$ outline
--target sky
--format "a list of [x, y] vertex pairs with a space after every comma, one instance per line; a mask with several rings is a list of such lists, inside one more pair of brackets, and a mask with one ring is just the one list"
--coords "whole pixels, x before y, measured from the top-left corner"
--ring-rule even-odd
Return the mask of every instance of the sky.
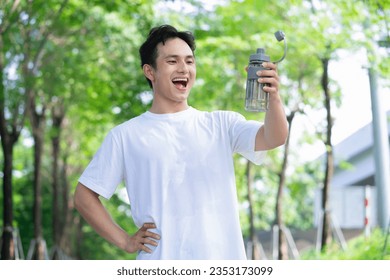
[[[333, 62], [330, 70], [332, 77], [338, 82], [342, 89], [343, 97], [343, 101], [341, 106], [337, 113], [334, 129], [335, 136], [334, 141], [336, 143], [343, 139], [359, 128], [369, 123], [372, 119], [370, 84], [369, 86], [368, 70], [363, 66], [367, 65], [364, 52], [361, 52], [357, 54], [346, 54], [343, 59], [338, 62]], [[390, 110], [390, 91], [384, 87], [383, 81], [378, 76], [378, 94], [381, 95], [383, 106], [386, 111]]]

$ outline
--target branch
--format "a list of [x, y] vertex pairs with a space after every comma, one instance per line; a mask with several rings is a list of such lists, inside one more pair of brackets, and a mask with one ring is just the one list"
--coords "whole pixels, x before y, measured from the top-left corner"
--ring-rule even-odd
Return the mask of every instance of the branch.
[[[34, 66], [33, 70], [36, 70], [37, 63], [42, 54], [43, 50], [48, 38], [52, 32], [51, 28], [47, 28], [46, 30], [47, 31], [43, 33], [43, 37], [37, 49], [37, 51], [33, 60], [32, 61]], [[64, 9], [68, 2], [68, 0], [64, 0], [61, 4], [60, 8], [58, 10], [53, 16], [52, 27], [61, 15]]]
[[[17, 21], [6, 21], [4, 20], [0, 25], [0, 35], [3, 34], [7, 33], [5, 32]], [[20, 3], [20, 0], [15, 0], [12, 6], [9, 16], [9, 18], [11, 18], [13, 14], [16, 10]]]

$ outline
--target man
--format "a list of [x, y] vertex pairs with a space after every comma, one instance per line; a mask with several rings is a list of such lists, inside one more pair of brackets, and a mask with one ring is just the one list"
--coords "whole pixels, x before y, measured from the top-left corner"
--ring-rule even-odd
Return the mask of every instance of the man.
[[[233, 160], [233, 153], [238, 152], [256, 164], [261, 163], [265, 151], [284, 144], [288, 132], [286, 119], [278, 90], [278, 77], [275, 64], [269, 63], [263, 66], [271, 68], [258, 73], [260, 81], [269, 85], [263, 88], [270, 94], [270, 105], [263, 124], [255, 121], [247, 121], [238, 113], [225, 111], [207, 112], [199, 111], [189, 106], [187, 100], [196, 77], [195, 42], [191, 33], [178, 31], [172, 26], [164, 25], [151, 30], [147, 39], [140, 49], [141, 61], [144, 74], [153, 90], [154, 98], [149, 111], [112, 129], [105, 139], [100, 148], [80, 178], [75, 193], [75, 206], [85, 219], [100, 235], [113, 244], [130, 253], [138, 252], [137, 259], [246, 259], [238, 213]], [[125, 182], [134, 221], [139, 228], [138, 232], [129, 234], [115, 223], [100, 202], [99, 197], [110, 198], [121, 181]]]

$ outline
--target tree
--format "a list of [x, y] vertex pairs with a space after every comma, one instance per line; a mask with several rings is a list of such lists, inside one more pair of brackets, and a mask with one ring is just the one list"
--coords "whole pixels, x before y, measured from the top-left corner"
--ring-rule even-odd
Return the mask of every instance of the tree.
[[332, 242], [331, 220], [330, 203], [329, 199], [330, 193], [331, 179], [333, 175], [334, 165], [333, 147], [332, 140], [332, 132], [333, 122], [331, 110], [331, 97], [329, 89], [329, 76], [328, 72], [329, 58], [324, 56], [321, 60], [323, 67], [323, 74], [322, 78], [321, 83], [324, 93], [324, 105], [326, 109], [327, 114], [326, 115], [327, 124], [325, 144], [326, 148], [326, 166], [325, 171], [324, 184], [322, 196], [322, 207], [323, 211], [322, 224], [322, 231], [321, 248], [323, 249]]
[[[1, 84], [1, 102], [8, 131], [20, 133], [26, 117], [30, 119], [29, 126], [34, 142], [35, 157], [34, 170], [35, 200], [34, 204], [35, 244], [33, 258], [42, 258], [43, 239], [50, 235], [50, 231], [43, 231], [42, 225], [41, 205], [47, 201], [53, 201], [53, 247], [63, 246], [72, 234], [71, 228], [73, 215], [69, 197], [70, 190], [68, 177], [81, 172], [77, 168], [86, 161], [96, 146], [91, 149], [93, 141], [82, 140], [90, 146], [77, 155], [70, 155], [79, 144], [78, 137], [82, 134], [100, 137], [114, 121], [123, 120], [140, 112], [144, 105], [139, 95], [147, 85], [142, 86], [143, 76], [138, 63], [134, 63], [138, 54], [137, 28], [149, 28], [153, 15], [149, 10], [154, 1], [142, 1], [135, 3], [131, 1], [123, 1], [114, 5], [108, 5], [103, 1], [86, 2], [77, 0], [67, 1], [48, 1], [8, 2], [4, 4], [4, 11], [13, 11], [1, 20], [2, 27], [1, 42], [5, 42], [7, 48], [1, 50], [2, 58], [10, 58], [6, 65], [1, 64], [2, 76], [6, 82]], [[41, 171], [48, 162], [53, 162], [46, 170], [51, 170], [52, 193], [43, 192], [49, 183], [49, 175]], [[5, 203], [3, 212], [6, 217], [3, 222], [9, 223], [9, 213], [12, 213], [12, 205]], [[4, 201], [12, 201], [12, 195], [4, 183]], [[12, 80], [3, 74], [5, 68], [9, 73], [9, 68], [18, 74]], [[48, 139], [52, 142], [52, 161], [46, 152], [49, 148], [44, 144]], [[6, 181], [12, 181], [12, 167], [5, 165], [10, 175], [5, 177]], [[8, 158], [9, 148], [5, 148], [4, 157]], [[103, 108], [112, 114], [101, 114]], [[58, 176], [61, 169], [67, 176]], [[7, 144], [6, 137], [2, 136], [2, 143]], [[61, 133], [66, 122], [66, 134]], [[145, 11], [146, 16], [137, 16]], [[23, 105], [28, 106], [27, 110], [23, 111]], [[19, 131], [11, 129], [13, 124]], [[4, 249], [8, 242], [2, 242]], [[47, 196], [54, 194], [51, 200]], [[4, 34], [12, 35], [6, 38]], [[61, 146], [66, 147], [61, 152]], [[12, 115], [18, 118], [11, 119]], [[49, 237], [48, 244], [52, 242]], [[68, 141], [69, 145], [63, 142]]]
[[53, 30], [52, 29], [61, 15], [68, 1], [66, 0], [54, 4], [54, 12], [41, 14], [37, 11], [45, 11], [39, 2], [28, 1], [23, 11], [26, 19], [20, 24], [21, 36], [23, 43], [23, 60], [21, 64], [24, 83], [24, 87], [27, 100], [27, 114], [30, 121], [34, 143], [34, 179], [33, 183], [34, 193], [34, 206], [33, 210], [34, 220], [34, 239], [32, 242], [33, 259], [44, 259], [46, 249], [42, 229], [42, 212], [41, 208], [42, 198], [42, 185], [41, 166], [45, 132], [47, 103], [45, 93], [41, 91], [37, 87], [37, 76], [42, 66], [42, 58], [44, 55], [46, 45]]
[[[0, 243], [1, 245], [1, 259], [15, 259], [17, 248], [13, 237], [15, 233], [13, 222], [13, 206], [12, 183], [13, 157], [14, 147], [18, 140], [21, 132], [23, 128], [26, 115], [26, 104], [22, 92], [18, 90], [18, 82], [14, 81], [15, 77], [11, 77], [12, 80], [8, 80], [13, 68], [20, 59], [17, 48], [14, 44], [17, 39], [13, 34], [17, 29], [17, 24], [19, 13], [20, 1], [6, 1], [1, 4], [0, 9], [2, 16], [0, 16], [0, 134], [4, 159], [3, 168], [3, 230]], [[3, 81], [9, 81], [7, 84]]]
[[277, 225], [278, 237], [278, 259], [282, 260], [284, 259], [288, 259], [288, 245], [286, 244], [286, 240], [284, 228], [285, 226], [283, 220], [283, 200], [282, 200], [284, 189], [286, 182], [286, 171], [288, 164], [288, 160], [290, 145], [291, 134], [292, 126], [295, 115], [298, 111], [298, 109], [293, 109], [287, 117], [287, 121], [289, 126], [289, 133], [286, 142], [284, 146], [284, 152], [281, 170], [279, 174], [279, 182], [276, 201], [275, 212], [275, 220], [274, 224]]
[[[325, 174], [323, 184], [322, 206], [323, 210], [322, 225], [323, 227], [321, 245], [323, 251], [332, 240], [331, 231], [331, 217], [329, 196], [334, 165], [334, 160], [332, 138], [332, 130], [334, 119], [331, 108], [340, 104], [340, 91], [329, 77], [329, 65], [332, 60], [337, 59], [337, 54], [338, 50], [345, 49], [352, 51], [360, 48], [367, 43], [367, 38], [362, 37], [362, 23], [367, 19], [367, 11], [362, 2], [353, 3], [350, 1], [323, 1], [320, 3], [312, 3], [311, 8], [314, 17], [313, 24], [317, 26], [317, 30], [322, 33], [318, 38], [322, 45], [321, 47], [317, 47], [319, 50], [316, 55], [321, 64], [322, 72], [321, 81], [321, 85], [323, 93], [323, 104], [326, 110], [326, 126], [322, 139], [324, 143], [326, 160], [325, 165]], [[379, 28], [378, 30], [373, 29], [369, 37], [373, 36], [376, 37], [383, 29]], [[383, 11], [385, 4], [378, 1], [379, 10]], [[375, 11], [371, 11], [379, 21], [383, 20]]]
[[[103, 1], [90, 4], [85, 4], [81, 2], [71, 7], [77, 11], [67, 14], [63, 26], [72, 26], [71, 30], [57, 30], [55, 36], [61, 38], [59, 47], [63, 53], [56, 52], [50, 58], [58, 62], [47, 70], [49, 89], [56, 89], [52, 97], [52, 108], [57, 110], [62, 121], [66, 124], [64, 132], [59, 121], [57, 123], [53, 117], [51, 121], [53, 140], [68, 143], [58, 146], [63, 149], [57, 152], [62, 156], [63, 172], [72, 173], [72, 169], [78, 171], [74, 176], [78, 177], [108, 130], [116, 124], [136, 115], [145, 110], [145, 105], [141, 97], [142, 93], [148, 86], [142, 74], [140, 65], [136, 63], [138, 55], [138, 48], [141, 35], [137, 30], [141, 27], [150, 25], [148, 20], [153, 14], [147, 11], [154, 3], [150, 1], [146, 1], [141, 5], [128, 1], [117, 3], [114, 9]], [[77, 236], [73, 236], [74, 242], [78, 242], [80, 246], [75, 246], [77, 259], [92, 256], [102, 247], [107, 254], [107, 244], [100, 239], [101, 246], [95, 249], [90, 247], [84, 250], [83, 237], [90, 233], [90, 228], [84, 224], [83, 220], [73, 214], [71, 199], [68, 200], [70, 189], [68, 181], [63, 180], [61, 193], [63, 193], [62, 210], [57, 209], [61, 217], [66, 217], [64, 221], [60, 221], [53, 221], [53, 228], [57, 228], [60, 244], [53, 244], [69, 252], [69, 242], [72, 224], [79, 225], [73, 230]], [[143, 11], [150, 16], [141, 17], [137, 15]], [[73, 14], [83, 14], [82, 18], [73, 18]], [[124, 202], [120, 200], [116, 207], [123, 206]], [[116, 250], [112, 255], [123, 256]], [[60, 60], [62, 67], [57, 67]], [[67, 85], [62, 88], [56, 85]], [[54, 224], [60, 222], [60, 226]]]
[[[60, 143], [62, 126], [64, 120], [65, 114], [65, 109], [63, 104], [60, 100], [53, 105], [51, 110], [52, 128], [53, 130], [51, 135], [52, 157], [53, 162], [52, 169], [52, 176], [53, 198], [52, 208], [53, 218], [52, 220], [53, 224], [53, 242], [54, 242], [51, 259], [62, 259], [61, 238], [63, 235], [65, 223], [67, 220], [68, 212], [66, 207], [61, 207], [59, 199], [61, 196], [63, 199], [62, 204], [67, 206], [69, 197], [66, 185], [63, 185], [63, 190], [61, 193], [61, 187], [60, 183], [59, 170]], [[62, 221], [58, 218], [62, 216], [66, 217]]]
[[[80, 24], [80, 34], [69, 47], [69, 52], [64, 57], [64, 63], [69, 71], [68, 75], [74, 83], [66, 90], [72, 94], [64, 100], [66, 114], [65, 119], [67, 124], [63, 136], [63, 142], [68, 143], [62, 146], [64, 159], [62, 164], [68, 167], [74, 182], [78, 178], [104, 137], [113, 126], [143, 112], [148, 104], [142, 98], [144, 93], [149, 89], [138, 60], [138, 48], [144, 35], [140, 31], [147, 32], [152, 24], [148, 21], [154, 18], [151, 9], [154, 1], [142, 1], [138, 4], [131, 1], [122, 2], [113, 10], [102, 2], [97, 1], [96, 6], [86, 6], [84, 19]], [[77, 258], [129, 258], [134, 258], [114, 248], [97, 236], [83, 221], [78, 215], [71, 215], [77, 227], [74, 232], [75, 249]], [[113, 198], [109, 201], [111, 212], [116, 220], [131, 232], [135, 231], [135, 225], [128, 222], [129, 216], [128, 206], [120, 196], [118, 199]], [[76, 48], [78, 56], [72, 56]]]
[[247, 161], [246, 169], [247, 189], [247, 198], [249, 205], [249, 238], [252, 252], [251, 259], [255, 260], [259, 260], [262, 256], [260, 255], [259, 248], [259, 241], [257, 235], [255, 226], [254, 211], [253, 207], [254, 205], [254, 201], [252, 193], [253, 191], [254, 175], [253, 177], [252, 165], [250, 161]]

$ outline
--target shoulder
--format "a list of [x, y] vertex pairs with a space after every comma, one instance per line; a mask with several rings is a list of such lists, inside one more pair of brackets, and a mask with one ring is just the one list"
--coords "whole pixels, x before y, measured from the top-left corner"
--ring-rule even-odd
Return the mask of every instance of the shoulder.
[[246, 121], [245, 117], [239, 113], [233, 111], [223, 110], [217, 110], [213, 111], [209, 111], [211, 112], [203, 111], [198, 111], [198, 115], [199, 117], [197, 118], [198, 122], [210, 127], [218, 128], [220, 130], [227, 131], [234, 127], [238, 124], [241, 123], [245, 123]]
[[134, 137], [135, 134], [136, 136], [141, 129], [142, 131], [142, 128], [143, 118], [142, 115], [138, 116], [121, 123], [110, 129], [106, 137], [106, 139], [110, 139], [114, 142], [119, 144], [123, 142], [127, 139]]
[[117, 125], [113, 128], [112, 128], [110, 132], [113, 134], [120, 134], [124, 132], [142, 125], [145, 121], [143, 115], [143, 114], [138, 116], [123, 122], [121, 124]]
[[230, 123], [238, 121], [242, 121], [245, 120], [245, 117], [241, 114], [233, 111], [223, 110], [212, 111], [211, 114], [212, 116], [220, 121], [220, 122], [225, 123]]
[[239, 113], [233, 111], [225, 110], [204, 111], [203, 111], [197, 110], [197, 114], [210, 118], [221, 119], [245, 119], [243, 115]]

